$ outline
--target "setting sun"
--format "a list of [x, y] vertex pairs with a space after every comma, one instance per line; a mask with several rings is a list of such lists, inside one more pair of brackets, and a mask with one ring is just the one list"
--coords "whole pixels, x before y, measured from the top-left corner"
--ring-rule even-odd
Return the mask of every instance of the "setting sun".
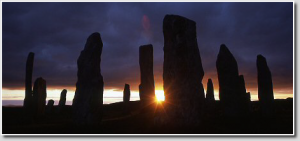
[[156, 99], [158, 102], [163, 101], [165, 100], [164, 91], [162, 90], [155, 90]]

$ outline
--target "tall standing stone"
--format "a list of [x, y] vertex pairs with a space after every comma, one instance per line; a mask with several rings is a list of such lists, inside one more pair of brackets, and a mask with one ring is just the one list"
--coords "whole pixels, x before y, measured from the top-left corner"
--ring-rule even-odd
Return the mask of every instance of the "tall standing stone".
[[214, 90], [213, 83], [211, 79], [208, 79], [207, 85], [206, 100], [208, 102], [214, 102], [215, 100], [214, 94]]
[[153, 47], [150, 43], [149, 45], [146, 45], [140, 46], [139, 51], [139, 60], [141, 76], [141, 83], [139, 86], [140, 99], [143, 104], [144, 102], [144, 105], [148, 105], [154, 102], [155, 100], [155, 88], [154, 83], [153, 64]]
[[66, 100], [67, 90], [65, 89], [63, 89], [61, 93], [59, 103], [59, 107], [64, 107], [66, 102]]
[[265, 116], [270, 116], [273, 114], [274, 98], [273, 90], [272, 77], [271, 72], [267, 64], [266, 58], [261, 55], [258, 55], [256, 64], [257, 66], [257, 71], [258, 77], [257, 75], [258, 85], [258, 96], [262, 113]]
[[73, 113], [74, 123], [79, 126], [83, 125], [98, 125], [101, 121], [103, 108], [103, 89], [104, 85], [103, 78], [101, 74], [100, 64], [101, 60], [101, 56], [103, 44], [99, 33], [92, 33], [88, 38], [83, 51], [82, 50], [77, 62], [78, 69], [77, 76], [78, 79], [76, 85], [76, 90], [72, 105], [73, 109]]
[[33, 91], [33, 106], [34, 114], [36, 117], [40, 117], [44, 115], [45, 113], [46, 99], [47, 95], [46, 90], [46, 81], [41, 77], [39, 78], [37, 78], [34, 84]]
[[32, 106], [32, 98], [33, 94], [32, 89], [32, 77], [33, 69], [34, 57], [34, 53], [30, 52], [28, 55], [26, 64], [26, 68], [25, 85], [25, 97], [24, 101], [23, 106], [24, 107], [26, 111], [30, 110]]
[[164, 44], [164, 54], [163, 75], [163, 79], [165, 95], [165, 104], [168, 120], [175, 124], [184, 125], [196, 125], [200, 123], [203, 111], [204, 102], [205, 98], [203, 85], [202, 81], [204, 74], [200, 55], [197, 42], [196, 29], [196, 24], [195, 22], [184, 17], [179, 16], [175, 15], [165, 15], [163, 22]]
[[130, 100], [130, 85], [129, 84], [125, 84], [125, 85], [123, 93], [123, 102], [129, 102]]
[[234, 57], [228, 49], [224, 44], [222, 44], [218, 55], [216, 64], [217, 68], [218, 77], [219, 83], [219, 93], [220, 101], [222, 105], [224, 112], [225, 116], [242, 116], [248, 111], [245, 111], [245, 100], [246, 94], [245, 85], [244, 81], [243, 76], [239, 76], [238, 66], [236, 61]]

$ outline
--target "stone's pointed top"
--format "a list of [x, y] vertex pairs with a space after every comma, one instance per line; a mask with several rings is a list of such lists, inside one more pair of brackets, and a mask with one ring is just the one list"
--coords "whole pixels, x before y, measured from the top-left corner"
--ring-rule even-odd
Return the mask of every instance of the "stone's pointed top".
[[95, 44], [99, 44], [102, 48], [103, 45], [102, 40], [100, 34], [101, 33], [96, 32], [92, 34], [88, 37], [84, 50], [96, 47], [100, 47], [99, 46], [95, 46]]
[[32, 52], [30, 52], [29, 55], [34, 55], [34, 53]]
[[256, 56], [258, 57], [256, 58], [264, 58], [264, 59], [266, 58], [262, 55], [260, 54]]
[[266, 62], [266, 58], [260, 54], [258, 55], [257, 56], [257, 61], [259, 61]]
[[88, 38], [88, 40], [93, 40], [98, 41], [96, 40], [101, 39], [100, 34], [101, 33], [95, 32], [91, 34]]
[[243, 80], [244, 80], [244, 76], [243, 75], [239, 75], [240, 79]]
[[266, 58], [265, 57], [261, 55], [257, 55], [257, 63], [256, 61], [257, 65], [257, 68], [261, 68], [265, 71], [270, 71], [268, 67]]
[[225, 44], [221, 44], [219, 54], [227, 54], [231, 56], [233, 56], [231, 52], [229, 50]]
[[212, 83], [212, 79], [210, 77], [208, 80], [208, 83]]
[[221, 44], [220, 49], [220, 50], [224, 51], [228, 50], [227, 46], [225, 44]]
[[130, 85], [125, 83], [125, 88], [130, 88]]
[[42, 77], [38, 77], [36, 80], [37, 82], [37, 80], [41, 81], [45, 81]]
[[238, 69], [237, 62], [235, 58], [231, 52], [229, 50], [223, 43], [220, 47], [220, 49], [219, 53], [217, 57], [217, 68], [222, 69], [224, 69], [226, 71], [232, 71], [236, 74], [234, 75], [238, 75]]
[[61, 97], [66, 97], [67, 91], [66, 89], [63, 89], [61, 93]]

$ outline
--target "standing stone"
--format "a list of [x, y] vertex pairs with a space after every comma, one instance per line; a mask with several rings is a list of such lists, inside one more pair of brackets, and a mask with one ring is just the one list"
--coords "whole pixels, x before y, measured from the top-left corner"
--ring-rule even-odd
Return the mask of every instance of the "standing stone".
[[256, 64], [257, 66], [257, 71], [258, 77], [257, 75], [258, 83], [258, 96], [262, 113], [265, 116], [271, 116], [273, 113], [274, 100], [273, 87], [272, 81], [272, 77], [271, 73], [267, 64], [266, 58], [261, 55], [258, 55]]
[[123, 102], [129, 102], [130, 100], [130, 85], [129, 84], [125, 84], [125, 85], [123, 93]]
[[61, 108], [65, 106], [66, 100], [67, 91], [68, 90], [64, 89], [63, 90], [61, 93], [59, 103], [59, 107], [61, 107]]
[[34, 84], [33, 91], [33, 108], [35, 117], [40, 117], [44, 115], [45, 113], [46, 97], [47, 97], [46, 88], [46, 81], [41, 77], [39, 78], [37, 78]]
[[94, 33], [89, 36], [85, 45], [84, 49], [81, 53], [77, 61], [78, 70], [77, 75], [78, 79], [76, 85], [76, 90], [72, 105], [73, 109], [73, 113], [74, 123], [79, 126], [83, 125], [98, 125], [101, 121], [103, 108], [103, 89], [104, 85], [103, 78], [101, 74], [100, 64], [101, 60], [101, 56], [103, 44], [99, 33]]
[[214, 89], [213, 84], [211, 79], [208, 79], [207, 85], [206, 100], [208, 102], [214, 102], [215, 100], [214, 93]]
[[144, 102], [144, 105], [148, 105], [154, 102], [155, 100], [155, 88], [154, 83], [153, 64], [153, 47], [150, 43], [149, 45], [146, 45], [140, 46], [139, 51], [139, 60], [141, 76], [141, 84], [139, 85], [140, 99], [143, 104]]
[[248, 93], [247, 94], [245, 84], [244, 77], [243, 75], [239, 75], [240, 94], [242, 95], [241, 103], [239, 104], [241, 104], [241, 108], [244, 108], [242, 109], [244, 114], [248, 114], [250, 111], [250, 103], [251, 101], [250, 96], [250, 92]]
[[247, 104], [249, 111], [250, 113], [251, 109], [251, 96], [250, 92], [247, 92], [246, 95], [246, 99], [248, 103]]
[[185, 125], [196, 125], [200, 123], [204, 108], [203, 108], [205, 100], [204, 90], [203, 86], [202, 81], [204, 74], [200, 55], [197, 42], [196, 29], [196, 24], [195, 22], [184, 17], [179, 16], [175, 15], [165, 15], [163, 22], [164, 44], [164, 54], [163, 75], [163, 79], [165, 95], [165, 105], [168, 119], [172, 124]]
[[49, 100], [48, 101], [46, 109], [46, 113], [50, 114], [53, 113], [54, 103], [55, 103], [54, 100], [51, 99]]
[[238, 67], [237, 63], [234, 57], [228, 49], [224, 44], [222, 44], [219, 52], [216, 64], [217, 68], [219, 84], [219, 92], [220, 102], [222, 105], [224, 113], [227, 116], [244, 116], [245, 112], [245, 104], [246, 91], [243, 76], [239, 76]]
[[34, 57], [34, 53], [30, 52], [28, 55], [28, 56], [26, 64], [26, 68], [25, 85], [25, 97], [24, 101], [23, 106], [27, 112], [28, 111], [32, 108], [32, 99], [33, 95], [32, 88], [32, 77], [33, 69]]

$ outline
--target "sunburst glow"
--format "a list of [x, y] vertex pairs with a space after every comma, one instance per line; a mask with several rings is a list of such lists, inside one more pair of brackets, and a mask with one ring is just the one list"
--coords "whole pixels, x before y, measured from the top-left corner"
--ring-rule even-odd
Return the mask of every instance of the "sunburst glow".
[[165, 97], [164, 92], [163, 90], [155, 90], [156, 99], [158, 102], [165, 101]]

